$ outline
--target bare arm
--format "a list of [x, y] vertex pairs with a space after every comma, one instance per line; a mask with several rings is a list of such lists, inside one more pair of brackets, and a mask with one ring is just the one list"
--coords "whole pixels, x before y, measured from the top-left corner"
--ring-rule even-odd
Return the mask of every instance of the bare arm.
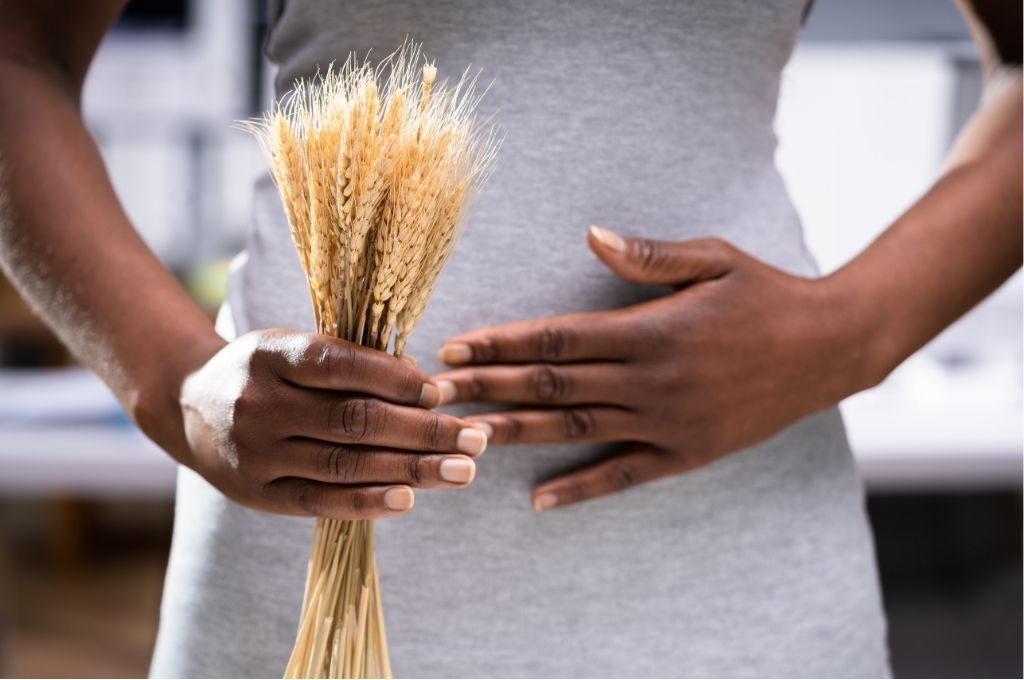
[[482, 453], [487, 439], [467, 422], [418, 407], [437, 406], [438, 390], [426, 375], [396, 358], [332, 338], [279, 329], [255, 331], [226, 344], [135, 232], [115, 196], [96, 146], [81, 121], [79, 102], [84, 77], [97, 46], [125, 4], [123, 0], [81, 2], [0, 0], [0, 245], [0, 264], [31, 305], [85, 363], [106, 381], [141, 428], [176, 459], [194, 469], [233, 500], [255, 508], [288, 514], [328, 516], [345, 519], [380, 517], [406, 512], [413, 506], [413, 487], [461, 488], [470, 483], [475, 469], [472, 457]]
[[172, 383], [171, 374], [183, 375], [198, 366], [222, 345], [209, 322], [139, 237], [116, 198], [99, 153], [80, 116], [79, 101], [84, 77], [98, 44], [123, 7], [126, 0], [109, 0], [81, 3], [46, 1], [27, 3], [13, 0], [0, 4], [0, 151], [0, 264], [32, 306], [78, 356], [107, 382], [130, 414], [160, 443], [176, 454], [183, 450], [181, 423], [167, 422], [177, 395], [162, 389]]

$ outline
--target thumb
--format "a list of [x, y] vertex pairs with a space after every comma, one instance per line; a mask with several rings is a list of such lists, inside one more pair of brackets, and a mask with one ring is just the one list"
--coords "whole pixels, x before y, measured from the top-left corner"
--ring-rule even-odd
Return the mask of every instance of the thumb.
[[721, 239], [709, 238], [681, 241], [662, 241], [638, 238], [626, 238], [606, 228], [591, 226], [588, 235], [588, 243], [593, 252], [606, 266], [623, 279], [639, 284], [681, 286], [724, 276], [733, 268], [738, 252], [734, 247]]

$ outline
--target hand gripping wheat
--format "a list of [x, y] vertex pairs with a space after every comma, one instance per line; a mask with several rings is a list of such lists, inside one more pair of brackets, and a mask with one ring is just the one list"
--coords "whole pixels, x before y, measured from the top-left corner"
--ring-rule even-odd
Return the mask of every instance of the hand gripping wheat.
[[[332, 68], [310, 81], [303, 80], [264, 117], [241, 125], [257, 137], [267, 157], [280, 193], [295, 247], [307, 279], [317, 331], [400, 356], [415, 325], [423, 314], [439, 274], [456, 241], [469, 205], [491, 170], [498, 145], [492, 128], [480, 124], [475, 113], [480, 97], [466, 73], [454, 86], [436, 82], [437, 68], [422, 62], [419, 46], [407, 43], [374, 68], [351, 57], [339, 71]], [[320, 519], [316, 523], [298, 632], [284, 677], [335, 678], [391, 677], [374, 545], [373, 521]]]

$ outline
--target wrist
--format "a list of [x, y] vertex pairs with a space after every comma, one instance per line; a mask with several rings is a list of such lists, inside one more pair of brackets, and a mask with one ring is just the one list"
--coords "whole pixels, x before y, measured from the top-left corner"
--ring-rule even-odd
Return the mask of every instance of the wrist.
[[837, 329], [837, 351], [839, 359], [837, 363], [841, 368], [840, 400], [881, 383], [899, 362], [893, 358], [896, 354], [892, 337], [884, 332], [887, 325], [885, 318], [887, 307], [877, 301], [882, 299], [873, 294], [865, 280], [845, 267], [819, 280], [825, 306], [825, 316], [829, 323]]
[[161, 345], [153, 349], [153, 360], [149, 362], [151, 368], [139, 381], [131, 402], [127, 405], [129, 416], [146, 435], [180, 463], [189, 465], [191, 456], [185, 433], [180, 401], [182, 386], [187, 377], [207, 363], [226, 343], [213, 329], [209, 323], [184, 334], [178, 334], [168, 342], [165, 338]]

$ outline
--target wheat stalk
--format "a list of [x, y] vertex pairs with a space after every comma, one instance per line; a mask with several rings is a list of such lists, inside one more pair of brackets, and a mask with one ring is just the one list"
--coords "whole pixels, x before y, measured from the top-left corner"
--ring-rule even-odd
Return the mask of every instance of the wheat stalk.
[[[474, 113], [481, 97], [467, 71], [453, 87], [437, 80], [437, 69], [431, 62], [421, 66], [420, 46], [407, 41], [375, 69], [351, 56], [340, 70], [332, 68], [310, 81], [302, 81], [264, 117], [239, 124], [259, 139], [282, 199], [293, 242], [306, 277], [318, 332], [402, 356], [412, 330], [423, 314], [437, 278], [456, 241], [470, 202], [490, 173], [499, 143], [492, 128], [478, 121]], [[285, 677], [391, 677], [371, 521], [317, 519], [299, 625]]]

